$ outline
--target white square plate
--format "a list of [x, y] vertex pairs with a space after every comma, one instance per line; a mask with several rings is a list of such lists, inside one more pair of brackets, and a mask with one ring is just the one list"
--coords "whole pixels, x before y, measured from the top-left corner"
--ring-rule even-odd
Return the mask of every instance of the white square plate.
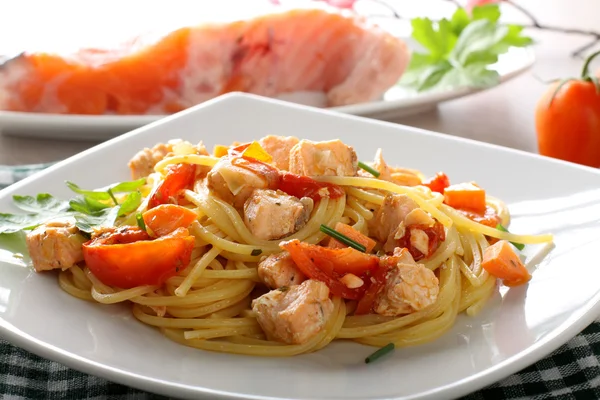
[[[514, 217], [511, 230], [520, 233], [555, 233], [555, 248], [536, 267], [528, 287], [502, 288], [478, 317], [459, 316], [454, 328], [432, 344], [398, 350], [390, 357], [368, 365], [362, 361], [374, 349], [353, 343], [335, 343], [317, 353], [289, 358], [262, 358], [205, 352], [175, 344], [155, 330], [136, 321], [127, 307], [93, 304], [73, 298], [58, 288], [56, 274], [38, 274], [7, 259], [0, 261], [0, 335], [16, 345], [69, 366], [128, 385], [176, 397], [223, 399], [257, 398], [328, 399], [452, 398], [474, 391], [534, 363], [578, 333], [600, 314], [600, 288], [597, 250], [600, 245], [600, 173], [594, 170], [517, 151], [396, 125], [239, 94], [230, 94], [124, 135], [71, 158], [0, 192], [0, 211], [10, 212], [12, 195], [48, 192], [64, 198], [70, 195], [63, 182], [67, 179], [88, 187], [98, 187], [130, 178], [126, 163], [138, 149], [174, 138], [205, 141], [206, 145], [254, 140], [268, 134], [290, 135], [316, 140], [339, 138], [354, 146], [362, 160], [370, 160], [380, 146], [391, 164], [417, 168], [429, 175], [443, 169], [454, 182], [476, 180], [491, 194], [506, 201]], [[537, 248], [528, 246], [531, 255]]]

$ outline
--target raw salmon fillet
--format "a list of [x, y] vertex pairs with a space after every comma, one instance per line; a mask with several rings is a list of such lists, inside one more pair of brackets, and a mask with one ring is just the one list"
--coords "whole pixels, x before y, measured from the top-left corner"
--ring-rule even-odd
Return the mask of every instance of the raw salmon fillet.
[[406, 69], [410, 54], [404, 42], [358, 16], [325, 9], [294, 9], [230, 23], [212, 24], [178, 29], [147, 45], [111, 51], [86, 49], [68, 57], [49, 53], [24, 53], [0, 65], [0, 109], [29, 112], [96, 115], [103, 114], [168, 114], [182, 110], [227, 92], [240, 91], [271, 97], [298, 92], [321, 92], [325, 94], [328, 106], [341, 106], [374, 100], [396, 83]]

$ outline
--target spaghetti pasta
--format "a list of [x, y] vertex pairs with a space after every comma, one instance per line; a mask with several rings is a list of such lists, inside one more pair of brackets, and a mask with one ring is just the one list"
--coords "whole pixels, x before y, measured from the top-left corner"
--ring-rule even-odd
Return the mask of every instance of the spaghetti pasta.
[[[339, 339], [351, 340], [365, 345], [382, 346], [392, 342], [396, 347], [419, 345], [434, 340], [452, 328], [459, 312], [472, 316], [480, 312], [494, 293], [502, 276], [495, 276], [486, 269], [491, 247], [499, 240], [530, 244], [552, 242], [552, 235], [529, 236], [502, 231], [447, 203], [443, 193], [431, 189], [419, 171], [374, 165], [381, 173], [379, 178], [359, 173], [349, 176], [326, 173], [303, 164], [304, 175], [295, 171], [298, 156], [293, 147], [289, 154], [290, 171], [281, 171], [262, 160], [244, 156], [242, 144], [220, 158], [202, 154], [172, 154], [156, 162], [147, 182], [147, 194], [136, 211], [145, 214], [149, 206], [148, 197], [158, 196], [165, 186], [179, 185], [179, 192], [161, 200], [195, 212], [195, 220], [187, 226], [172, 226], [173, 237], [191, 237], [191, 246], [185, 264], [165, 272], [155, 281], [123, 287], [106, 282], [87, 256], [81, 264], [59, 271], [58, 282], [64, 291], [79, 299], [106, 304], [130, 302], [135, 319], [157, 328], [168, 338], [184, 345], [205, 350], [260, 356], [284, 357], [316, 351]], [[322, 225], [348, 233], [348, 240], [361, 244], [375, 243], [371, 252], [361, 252], [334, 241], [321, 229]], [[486, 195], [486, 212], [506, 227], [510, 221], [509, 208], [499, 199]], [[174, 165], [202, 166], [203, 172], [196, 171], [194, 181], [185, 185], [173, 178]], [[136, 216], [127, 215], [117, 220], [117, 226], [146, 235], [132, 224]], [[324, 141], [328, 157], [350, 147]], [[104, 236], [100, 233], [84, 246], [84, 257], [92, 242], [118, 234], [114, 229]], [[244, 195], [247, 199], [262, 193], [266, 196], [253, 203], [238, 201]], [[285, 273], [290, 285], [276, 283]], [[314, 323], [303, 325], [302, 318], [316, 318]], [[173, 225], [177, 219], [173, 217], [160, 223]], [[400, 184], [408, 181], [422, 183], [414, 186]], [[150, 236], [144, 239], [152, 243], [160, 238]], [[308, 281], [317, 282], [309, 288]]]

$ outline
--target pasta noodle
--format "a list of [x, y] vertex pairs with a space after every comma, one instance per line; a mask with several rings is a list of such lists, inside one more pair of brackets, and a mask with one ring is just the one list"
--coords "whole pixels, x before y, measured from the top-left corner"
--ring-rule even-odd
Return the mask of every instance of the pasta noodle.
[[[342, 192], [340, 196], [326, 195], [316, 200], [308, 218], [302, 226], [282, 239], [264, 239], [253, 233], [239, 208], [198, 182], [193, 187], [183, 190], [181, 198], [185, 207], [197, 215], [188, 228], [194, 239], [189, 265], [184, 265], [159, 285], [143, 285], [125, 289], [105, 284], [86, 267], [74, 266], [59, 273], [59, 286], [76, 298], [106, 304], [131, 302], [133, 315], [142, 323], [158, 328], [168, 338], [184, 345], [205, 350], [260, 356], [284, 357], [315, 351], [338, 339], [345, 339], [372, 346], [384, 346], [390, 342], [398, 346], [411, 346], [429, 342], [441, 336], [452, 327], [459, 312], [474, 316], [483, 309], [496, 290], [498, 279], [483, 268], [484, 253], [495, 239], [528, 244], [546, 243], [552, 240], [551, 235], [528, 236], [506, 232], [477, 222], [445, 203], [444, 196], [424, 186], [403, 186], [391, 181], [362, 176], [313, 176], [315, 183], [336, 185]], [[391, 316], [374, 313], [356, 314], [361, 300], [347, 298], [331, 293], [332, 313], [318, 332], [301, 343], [285, 343], [275, 340], [262, 328], [251, 301], [266, 291], [258, 264], [267, 256], [281, 253], [282, 240], [314, 245], [327, 243], [328, 237], [321, 227], [335, 228], [338, 223], [344, 223], [364, 236], [372, 236], [377, 210], [386, 203], [386, 194], [405, 195], [442, 226], [444, 238], [434, 250], [419, 262], [440, 284], [433, 303], [421, 308]], [[148, 180], [149, 192], [155, 192], [166, 178], [170, 166], [186, 164], [212, 168], [220, 162], [219, 158], [206, 155], [181, 154], [169, 156], [158, 162]], [[505, 227], [510, 221], [509, 211], [502, 201], [488, 195], [485, 202]], [[424, 177], [417, 170], [403, 170], [398, 176]], [[380, 255], [386, 252], [382, 241], [377, 241], [373, 251]], [[142, 213], [150, 208], [147, 196], [137, 210]], [[135, 216], [127, 216], [120, 223], [135, 226]]]

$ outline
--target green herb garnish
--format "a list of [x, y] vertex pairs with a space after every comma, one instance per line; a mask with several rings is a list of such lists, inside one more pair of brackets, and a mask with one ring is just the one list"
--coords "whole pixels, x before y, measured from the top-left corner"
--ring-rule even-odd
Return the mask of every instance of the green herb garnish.
[[136, 216], [136, 221], [139, 228], [146, 232], [147, 232], [147, 228], [146, 227], [145, 222], [141, 213], [137, 213]]
[[[138, 189], [146, 183], [145, 178], [137, 181], [118, 183], [102, 189], [94, 190], [86, 190], [71, 182], [66, 182], [66, 186], [79, 195], [69, 200], [60, 200], [47, 193], [42, 193], [35, 196], [13, 196], [13, 205], [26, 212], [25, 214], [0, 214], [0, 235], [35, 229], [38, 226], [52, 219], [69, 217], [74, 219], [76, 225], [83, 234], [91, 234], [95, 228], [113, 226], [117, 217], [124, 216], [131, 213], [137, 209], [141, 203], [142, 196]], [[119, 206], [114, 193], [129, 193]]]
[[380, 173], [368, 165], [360, 161], [358, 163], [358, 167], [368, 172], [374, 176], [378, 178], [380, 175]]
[[[519, 250], [521, 251], [524, 249], [525, 245], [521, 243], [509, 242]], [[504, 232], [510, 233], [503, 225], [499, 224], [496, 226], [496, 230], [497, 229]]]
[[395, 349], [395, 347], [394, 343], [390, 343], [385, 346], [379, 349], [373, 353], [365, 359], [365, 363], [371, 363], [391, 352]]
[[412, 36], [423, 48], [425, 52], [414, 52], [406, 72], [400, 80], [400, 84], [420, 91], [435, 89], [445, 89], [455, 87], [464, 87], [483, 88], [493, 86], [499, 83], [500, 77], [497, 71], [487, 68], [498, 61], [498, 56], [508, 51], [510, 47], [524, 47], [532, 44], [534, 40], [522, 34], [523, 27], [518, 25], [505, 25], [499, 23], [500, 9], [496, 3], [473, 7], [471, 15], [463, 8], [458, 8], [451, 18], [435, 22], [428, 18], [416, 18], [411, 21], [413, 31]]
[[350, 247], [351, 247], [362, 252], [366, 252], [366, 247], [363, 245], [342, 234], [335, 230], [321, 223], [320, 229], [322, 232], [339, 241], [345, 244]]
[[251, 256], [258, 256], [258, 255], [262, 254], [262, 250], [260, 249], [253, 249], [251, 253]]

